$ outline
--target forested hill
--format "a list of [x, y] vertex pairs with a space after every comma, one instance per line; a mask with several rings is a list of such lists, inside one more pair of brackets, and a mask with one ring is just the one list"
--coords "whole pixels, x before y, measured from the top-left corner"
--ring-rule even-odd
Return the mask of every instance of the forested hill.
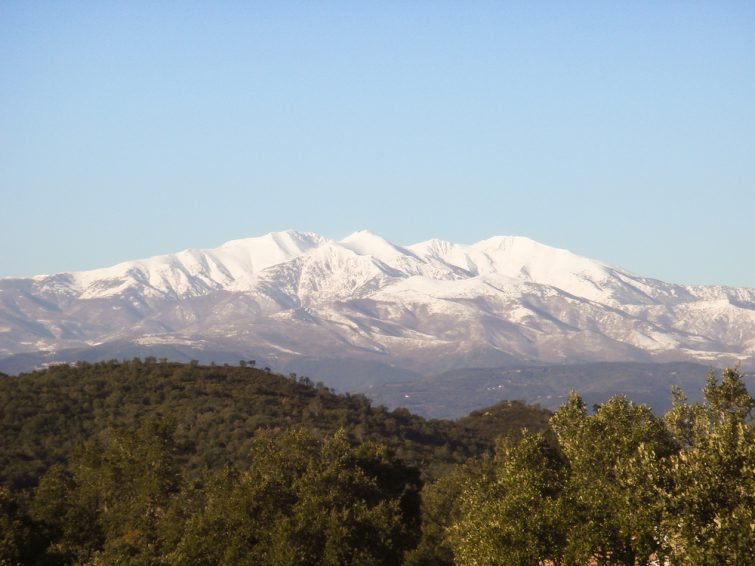
[[323, 386], [293, 375], [286, 377], [248, 367], [182, 365], [151, 359], [57, 367], [0, 381], [0, 564], [310, 565], [597, 564], [751, 564], [755, 544], [755, 402], [737, 368], [709, 375], [701, 403], [689, 403], [679, 389], [674, 392], [671, 409], [662, 417], [620, 395], [590, 410], [576, 392], [554, 413], [515, 402], [505, 402], [455, 421], [425, 420], [401, 409], [390, 412], [359, 395], [337, 395]]
[[158, 418], [171, 424], [182, 461], [188, 469], [218, 468], [228, 463], [244, 469], [255, 431], [262, 428], [308, 427], [327, 435], [343, 428], [351, 442], [377, 441], [394, 449], [398, 457], [421, 469], [425, 477], [435, 477], [449, 465], [491, 449], [498, 435], [516, 435], [524, 427], [534, 432], [546, 428], [549, 411], [517, 402], [502, 403], [460, 421], [427, 420], [401, 408], [390, 412], [383, 407], [374, 407], [364, 395], [335, 394], [320, 383], [292, 374], [286, 377], [242, 363], [237, 367], [161, 362], [150, 358], [125, 362], [114, 361], [53, 366], [46, 370], [0, 379], [0, 440], [0, 483], [18, 488], [34, 485], [41, 474], [54, 463], [65, 461], [73, 449], [110, 429], [135, 430], [146, 418]]

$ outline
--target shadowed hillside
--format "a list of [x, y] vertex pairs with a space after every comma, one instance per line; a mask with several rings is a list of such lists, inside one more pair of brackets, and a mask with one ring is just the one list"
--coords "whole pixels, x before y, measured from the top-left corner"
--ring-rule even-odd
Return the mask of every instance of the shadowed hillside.
[[0, 405], [4, 409], [0, 426], [0, 483], [30, 486], [53, 463], [64, 461], [74, 447], [108, 428], [134, 429], [144, 418], [159, 417], [174, 422], [181, 457], [192, 470], [204, 467], [217, 468], [227, 463], [241, 465], [245, 462], [255, 431], [261, 428], [287, 428], [304, 425], [326, 435], [343, 428], [352, 442], [377, 441], [394, 448], [399, 456], [432, 476], [448, 465], [490, 449], [495, 435], [517, 433], [522, 426], [541, 431], [546, 425], [549, 412], [536, 407], [501, 406], [498, 410], [513, 416], [508, 422], [495, 422], [482, 437], [478, 429], [450, 421], [428, 420], [401, 409], [391, 411], [375, 406], [364, 395], [336, 394], [322, 384], [292, 373], [287, 377], [251, 367], [209, 365], [168, 363], [149, 358], [145, 361], [82, 363], [75, 366], [64, 365], [0, 380]]

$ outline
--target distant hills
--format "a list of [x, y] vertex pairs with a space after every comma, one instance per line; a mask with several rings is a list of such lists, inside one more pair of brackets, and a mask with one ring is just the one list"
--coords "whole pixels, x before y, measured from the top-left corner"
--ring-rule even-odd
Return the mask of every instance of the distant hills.
[[[674, 362], [662, 364], [629, 362], [595, 362], [586, 364], [572, 364], [489, 368], [471, 368], [459, 369], [411, 381], [398, 381], [371, 386], [364, 391], [373, 401], [390, 407], [403, 406], [420, 415], [438, 418], [458, 418], [474, 410], [505, 400], [521, 400], [554, 410], [565, 403], [571, 391], [577, 391], [589, 406], [605, 402], [614, 395], [623, 395], [638, 403], [648, 404], [658, 415], [670, 410], [672, 386], [679, 386], [692, 401], [699, 401], [710, 368], [703, 365], [686, 362]], [[753, 375], [745, 375], [748, 383], [753, 383]]]
[[632, 274], [618, 268], [521, 237], [495, 237], [467, 246], [437, 239], [409, 246], [399, 246], [369, 232], [358, 232], [338, 242], [310, 233], [291, 231], [229, 242], [218, 248], [179, 252], [86, 272], [0, 279], [0, 371], [13, 374], [50, 362], [155, 356], [172, 359], [231, 362], [249, 358], [280, 371], [306, 373], [343, 389], [360, 390], [385, 382], [394, 383], [471, 368], [504, 368], [600, 362], [691, 362], [722, 367], [740, 362], [745, 369], [755, 368], [755, 289], [672, 284]]

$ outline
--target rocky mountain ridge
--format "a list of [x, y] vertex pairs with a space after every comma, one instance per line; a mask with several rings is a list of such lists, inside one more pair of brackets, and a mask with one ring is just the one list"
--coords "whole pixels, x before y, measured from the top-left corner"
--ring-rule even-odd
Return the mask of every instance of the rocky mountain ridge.
[[85, 272], [0, 279], [0, 359], [41, 350], [54, 360], [56, 352], [120, 343], [243, 353], [264, 359], [356, 359], [425, 374], [465, 367], [492, 367], [512, 364], [608, 361], [694, 361], [706, 363], [755, 365], [755, 289], [671, 284], [641, 276], [522, 237], [495, 237], [467, 246], [437, 239], [409, 246], [399, 246], [365, 230], [337, 242], [313, 233], [289, 231], [232, 241], [210, 250], [189, 250]]

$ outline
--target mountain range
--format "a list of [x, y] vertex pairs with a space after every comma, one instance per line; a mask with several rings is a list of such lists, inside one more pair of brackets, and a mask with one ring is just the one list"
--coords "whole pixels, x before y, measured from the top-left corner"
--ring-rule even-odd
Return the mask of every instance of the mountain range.
[[215, 249], [193, 249], [90, 271], [0, 279], [0, 371], [17, 371], [41, 363], [144, 353], [182, 358], [249, 359], [278, 368], [317, 369], [357, 381], [369, 373], [404, 379], [462, 368], [593, 362], [698, 362], [710, 365], [741, 363], [745, 368], [755, 367], [755, 289], [671, 284], [636, 274], [519, 236], [494, 237], [468, 246], [436, 239], [405, 247], [363, 230], [337, 242], [313, 233], [285, 231], [229, 242]]

